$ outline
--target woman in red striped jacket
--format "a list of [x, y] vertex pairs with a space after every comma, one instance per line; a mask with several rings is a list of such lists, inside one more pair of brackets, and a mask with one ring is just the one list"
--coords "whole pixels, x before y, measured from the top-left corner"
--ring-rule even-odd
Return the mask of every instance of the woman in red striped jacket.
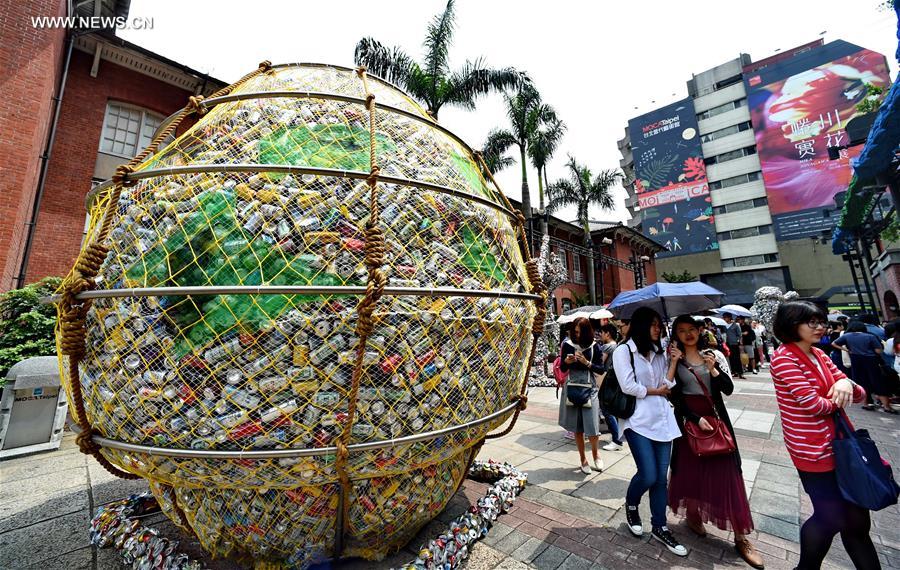
[[824, 352], [813, 346], [821, 340], [827, 325], [826, 315], [811, 302], [793, 301], [781, 304], [776, 313], [773, 333], [784, 343], [776, 350], [771, 362], [771, 370], [781, 417], [785, 445], [799, 474], [800, 480], [813, 505], [814, 513], [801, 527], [800, 536], [801, 549], [798, 570], [819, 569], [836, 534], [840, 533], [845, 548], [856, 568], [868, 570], [881, 568], [869, 531], [871, 522], [869, 511], [844, 499], [837, 484], [832, 444], [835, 434], [833, 414], [851, 403], [865, 400], [865, 391], [846, 377]]

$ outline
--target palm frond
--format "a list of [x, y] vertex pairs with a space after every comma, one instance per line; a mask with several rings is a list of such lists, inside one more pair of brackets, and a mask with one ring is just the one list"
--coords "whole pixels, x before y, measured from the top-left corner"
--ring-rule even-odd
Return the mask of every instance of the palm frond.
[[542, 113], [546, 120], [541, 120], [531, 135], [528, 145], [528, 152], [533, 164], [539, 171], [546, 165], [557, 149], [567, 129], [566, 124], [556, 116], [555, 110], [548, 105], [542, 105], [550, 109]]
[[518, 144], [514, 137], [509, 131], [502, 129], [494, 129], [489, 134], [482, 150], [483, 157], [491, 172], [495, 173], [515, 163], [515, 158], [505, 156], [511, 147]]
[[448, 90], [443, 94], [441, 102], [465, 108], [469, 110], [474, 109], [477, 98], [490, 93], [515, 88], [527, 81], [527, 75], [512, 68], [491, 69], [486, 66], [482, 58], [473, 61], [467, 61], [465, 65], [451, 74], [448, 79]]
[[611, 210], [614, 206], [613, 189], [623, 178], [623, 174], [619, 171], [615, 169], [601, 170], [594, 178], [590, 186], [590, 192], [589, 201], [597, 204], [604, 210]]
[[436, 92], [439, 79], [447, 75], [449, 69], [448, 56], [454, 30], [454, 0], [449, 0], [443, 12], [435, 16], [428, 26], [424, 43], [425, 51], [426, 49], [424, 73], [430, 77], [432, 84], [432, 91]]
[[413, 60], [398, 47], [388, 48], [370, 36], [360, 40], [355, 48], [354, 57], [355, 64], [365, 66], [369, 72], [385, 80], [396, 84], [405, 89], [409, 89], [408, 82], [413, 68], [418, 67]]
[[561, 179], [548, 186], [547, 191], [547, 196], [548, 200], [547, 211], [552, 213], [564, 207], [578, 205], [580, 200], [577, 191], [577, 187], [573, 184], [571, 180]]

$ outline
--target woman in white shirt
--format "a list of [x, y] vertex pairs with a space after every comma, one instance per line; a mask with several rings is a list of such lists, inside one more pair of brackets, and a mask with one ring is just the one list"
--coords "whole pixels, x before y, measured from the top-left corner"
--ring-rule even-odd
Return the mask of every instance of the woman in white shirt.
[[675, 383], [666, 379], [670, 367], [674, 371], [677, 361], [670, 361], [662, 348], [661, 341], [662, 319], [658, 313], [650, 308], [643, 307], [636, 310], [632, 316], [627, 340], [613, 352], [613, 366], [622, 392], [636, 397], [635, 411], [630, 418], [620, 420], [619, 429], [626, 439], [638, 470], [631, 481], [626, 494], [626, 516], [629, 529], [634, 536], [643, 536], [643, 529], [638, 510], [638, 506], [644, 494], [649, 491], [652, 535], [676, 555], [685, 556], [687, 551], [672, 534], [666, 525], [667, 489], [667, 477], [673, 440], [681, 434], [667, 397]]

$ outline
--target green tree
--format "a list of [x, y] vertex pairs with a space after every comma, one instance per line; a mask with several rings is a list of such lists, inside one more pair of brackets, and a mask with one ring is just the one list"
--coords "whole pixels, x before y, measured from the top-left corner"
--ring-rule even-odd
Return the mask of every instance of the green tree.
[[612, 210], [614, 206], [613, 189], [623, 178], [623, 174], [616, 169], [602, 170], [595, 176], [588, 167], [578, 164], [571, 155], [567, 164], [570, 176], [566, 179], [561, 179], [548, 186], [548, 209], [551, 213], [564, 207], [575, 206], [577, 210], [577, 219], [583, 230], [584, 244], [589, 250], [588, 284], [591, 304], [596, 304], [595, 274], [592, 266], [593, 254], [593, 243], [590, 236], [589, 216], [588, 212], [591, 205], [598, 205], [603, 211]]
[[46, 278], [38, 282], [25, 287], [0, 294], [0, 387], [4, 383], [7, 372], [13, 365], [26, 358], [34, 356], [54, 355], [56, 351], [55, 335], [56, 313], [56, 305], [40, 303], [41, 298], [52, 295], [60, 285], [61, 278]]
[[504, 98], [509, 125], [508, 129], [497, 128], [490, 132], [484, 146], [486, 154], [490, 154], [495, 161], [502, 160], [507, 151], [513, 147], [518, 147], [522, 181], [522, 198], [521, 211], [527, 221], [531, 218], [531, 202], [527, 176], [527, 163], [526, 156], [529, 151], [529, 142], [533, 140], [541, 125], [558, 120], [553, 108], [542, 102], [540, 95], [531, 83], [525, 83], [513, 94], [505, 93]]
[[866, 84], [866, 96], [863, 101], [862, 101], [856, 105], [856, 110], [861, 113], [870, 113], [877, 112], [880, 107], [883, 100], [884, 90], [883, 88], [870, 84]]
[[665, 272], [661, 274], [662, 279], [667, 282], [672, 283], [683, 283], [692, 282], [697, 280], [697, 276], [690, 274], [686, 269], [681, 273], [669, 272]]
[[546, 166], [556, 151], [567, 129], [566, 124], [559, 118], [554, 116], [552, 120], [542, 121], [537, 127], [528, 145], [528, 150], [532, 163], [538, 171], [539, 209], [541, 217], [541, 235], [546, 235], [548, 230], [545, 215], [545, 189], [547, 185]]
[[416, 62], [398, 47], [388, 48], [371, 37], [361, 38], [355, 49], [354, 59], [356, 64], [365, 66], [371, 73], [402, 87], [413, 97], [425, 105], [428, 113], [436, 120], [440, 109], [443, 105], [452, 105], [471, 110], [475, 108], [475, 101], [479, 96], [509, 88], [516, 88], [527, 80], [527, 76], [511, 67], [499, 69], [487, 68], [482, 57], [468, 62], [461, 68], [451, 72], [448, 59], [455, 23], [454, 0], [448, 0], [445, 10], [434, 18], [427, 28], [424, 44], [425, 56], [422, 65]]

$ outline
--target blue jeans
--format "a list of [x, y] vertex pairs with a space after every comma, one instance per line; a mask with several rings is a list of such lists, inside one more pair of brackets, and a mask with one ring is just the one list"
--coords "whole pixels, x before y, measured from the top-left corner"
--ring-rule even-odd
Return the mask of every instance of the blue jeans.
[[649, 490], [649, 494], [651, 514], [651, 523], [653, 527], [666, 526], [667, 490], [667, 479], [672, 443], [654, 441], [636, 433], [630, 429], [626, 429], [625, 436], [637, 468], [637, 472], [632, 479], [628, 488], [626, 496], [626, 505], [633, 506], [638, 506], [643, 495]]
[[619, 445], [622, 445], [622, 441], [619, 437], [619, 428], [618, 423], [616, 418], [605, 409], [601, 408], [603, 414], [606, 422], [610, 430], [613, 442]]

